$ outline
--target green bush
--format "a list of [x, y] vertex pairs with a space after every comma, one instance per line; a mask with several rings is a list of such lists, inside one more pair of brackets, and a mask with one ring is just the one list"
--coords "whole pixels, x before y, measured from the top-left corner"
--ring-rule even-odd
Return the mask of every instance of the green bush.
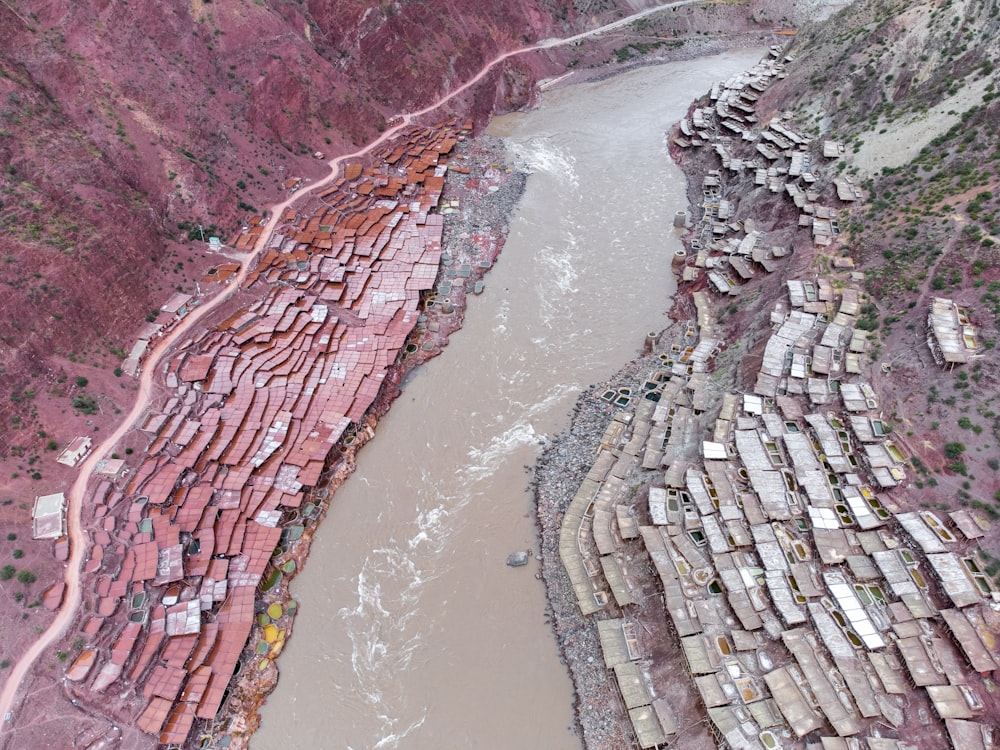
[[98, 409], [96, 401], [91, 395], [85, 393], [81, 393], [74, 396], [72, 400], [73, 408], [84, 414], [91, 415], [96, 413]]
[[14, 577], [16, 572], [16, 568], [11, 564], [7, 564], [0, 568], [0, 580], [7, 581]]
[[949, 442], [944, 445], [945, 454], [949, 459], [954, 460], [959, 458], [965, 451], [965, 447], [963, 443], [959, 442]]
[[21, 583], [25, 585], [29, 585], [37, 580], [37, 576], [32, 572], [28, 570], [22, 570], [17, 573], [17, 580]]

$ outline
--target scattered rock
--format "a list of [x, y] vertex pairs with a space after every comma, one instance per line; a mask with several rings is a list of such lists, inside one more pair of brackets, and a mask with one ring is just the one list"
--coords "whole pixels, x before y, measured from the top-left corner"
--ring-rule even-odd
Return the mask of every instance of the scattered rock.
[[527, 565], [530, 558], [530, 553], [527, 551], [518, 551], [510, 554], [506, 560], [506, 564], [510, 567], [519, 567]]

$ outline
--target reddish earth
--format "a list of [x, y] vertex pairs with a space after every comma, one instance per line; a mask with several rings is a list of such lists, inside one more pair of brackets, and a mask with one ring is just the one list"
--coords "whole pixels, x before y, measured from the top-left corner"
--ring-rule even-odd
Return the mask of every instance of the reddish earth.
[[[328, 3], [150, 2], [131, 6], [94, 1], [81, 3], [5, 3], [0, 10], [0, 218], [3, 228], [0, 275], [8, 288], [0, 307], [0, 416], [6, 424], [19, 411], [23, 433], [0, 432], [0, 456], [18, 444], [37, 451], [37, 431], [56, 427], [11, 404], [6, 395], [29, 388], [54, 387], [64, 373], [58, 355], [96, 362], [98, 367], [113, 370], [142, 319], [177, 287], [193, 288], [192, 271], [207, 267], [197, 225], [226, 236], [258, 208], [277, 203], [290, 176], [317, 177], [327, 170], [313, 152], [342, 153], [371, 140], [399, 112], [413, 110], [470, 77], [495, 53], [525, 44], [524, 28], [544, 38], [571, 28], [556, 16], [577, 20], [573, 11], [544, 11], [528, 0], [494, 6], [476, 3], [435, 13], [420, 5], [370, 7], [366, 2]], [[455, 106], [482, 119], [496, 107], [522, 104], [539, 64], [516, 60]]]
[[[322, 3], [152, 2], [134, 6], [95, 1], [76, 3], [3, 2], [0, 8], [0, 277], [7, 286], [0, 305], [0, 562], [38, 577], [34, 582], [0, 581], [6, 636], [0, 648], [0, 672], [53, 618], [40, 603], [44, 589], [61, 576], [63, 566], [48, 543], [30, 541], [30, 509], [34, 496], [70, 486], [76, 470], [56, 464], [54, 457], [73, 437], [110, 431], [134, 401], [134, 382], [115, 374], [141, 325], [175, 291], [193, 292], [207, 269], [229, 259], [206, 252], [197, 227], [226, 238], [259, 208], [281, 201], [290, 177], [317, 178], [327, 169], [312, 153], [342, 154], [394, 124], [393, 115], [419, 107], [472, 76], [487, 58], [526, 43], [525, 28], [537, 39], [563, 35], [616, 16], [613, 3], [585, 3], [586, 18], [562, 1], [505, 3], [494, 8], [474, 3], [433, 13], [418, 5], [369, 7], [363, 2], [338, 3], [336, 11]], [[481, 123], [492, 111], [514, 108], [527, 101], [538, 78], [561, 70], [561, 64], [602, 65], [627, 38], [618, 35], [596, 45], [512, 60], [452, 106]], [[680, 35], [702, 28], [719, 31], [745, 14], [715, 5], [706, 16], [687, 10], [645, 34]], [[65, 718], [45, 708], [23, 719], [35, 725], [40, 738]], [[66, 651], [44, 656], [43, 669], [61, 670]], [[94, 414], [73, 407], [73, 397], [94, 396]], [[122, 451], [143, 449], [125, 442]]]
[[[367, 9], [368, 3], [305, 3], [192, 2], [127, 5], [103, 3], [3, 3], [0, 10], [0, 277], [6, 284], [0, 307], [0, 563], [36, 577], [36, 582], [0, 581], [6, 636], [0, 648], [0, 673], [53, 617], [38, 602], [41, 592], [63, 574], [50, 543], [31, 541], [30, 510], [35, 496], [69, 487], [76, 472], [54, 460], [74, 436], [106, 434], [134, 401], [134, 382], [115, 374], [133, 344], [137, 330], [175, 290], [193, 292], [207, 269], [229, 259], [206, 251], [197, 226], [226, 238], [258, 208], [281, 201], [289, 177], [317, 178], [328, 169], [312, 152], [342, 153], [373, 139], [393, 115], [429, 102], [472, 75], [496, 52], [523, 45], [522, 28], [551, 37], [570, 27], [555, 16], [578, 20], [573, 12], [541, 11], [531, 1], [429, 13], [426, 7]], [[482, 120], [495, 108], [522, 104], [544, 62], [520, 60], [507, 65], [454, 105]], [[88, 415], [73, 407], [73, 398], [92, 395], [96, 412]], [[143, 449], [124, 443], [123, 452]]]

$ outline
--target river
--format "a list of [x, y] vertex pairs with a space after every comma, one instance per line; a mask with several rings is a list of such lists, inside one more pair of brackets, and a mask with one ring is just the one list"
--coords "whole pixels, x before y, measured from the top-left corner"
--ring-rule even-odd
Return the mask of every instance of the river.
[[534, 110], [494, 119], [489, 132], [505, 138], [511, 160], [530, 174], [505, 247], [480, 296], [471, 298], [464, 325], [441, 355], [411, 375], [375, 437], [360, 453], [356, 472], [337, 493], [315, 539], [307, 566], [291, 585], [301, 605], [293, 637], [279, 660], [280, 683], [262, 711], [263, 725], [251, 744], [255, 750], [416, 748], [573, 749], [581, 745], [572, 728], [572, 686], [545, 618], [544, 586], [534, 577], [538, 563], [514, 569], [504, 565], [509, 552], [537, 547], [528, 472], [545, 438], [565, 428], [576, 395], [589, 384], [606, 379], [640, 350], [646, 331], [664, 329], [674, 284], [669, 261], [679, 244], [671, 224], [675, 212], [686, 205], [683, 177], [666, 155], [664, 132], [711, 83], [752, 65], [761, 54], [755, 50], [639, 69], [606, 80], [548, 91]]

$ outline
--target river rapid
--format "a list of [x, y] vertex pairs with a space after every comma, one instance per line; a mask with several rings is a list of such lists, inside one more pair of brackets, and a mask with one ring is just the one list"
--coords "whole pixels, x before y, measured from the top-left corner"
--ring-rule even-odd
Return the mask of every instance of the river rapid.
[[356, 472], [337, 493], [313, 544], [308, 564], [291, 585], [300, 606], [293, 637], [279, 660], [280, 683], [262, 711], [263, 725], [251, 743], [255, 750], [295, 748], [353, 749], [541, 748], [567, 750], [581, 747], [574, 730], [572, 686], [545, 617], [545, 593], [535, 560], [520, 569], [504, 565], [509, 552], [537, 548], [528, 470], [545, 440], [565, 428], [576, 396], [589, 384], [606, 379], [640, 351], [646, 331], [664, 329], [675, 286], [669, 262], [679, 242], [671, 224], [675, 212], [686, 207], [684, 177], [667, 157], [664, 133], [710, 85], [754, 64], [758, 49], [638, 69], [602, 81], [547, 91], [535, 110], [496, 118], [488, 130], [505, 139], [511, 164], [530, 173], [523, 197], [510, 221], [510, 235], [481, 296], [471, 298], [463, 329], [454, 335], [443, 354], [412, 374], [371, 442], [360, 452]]

